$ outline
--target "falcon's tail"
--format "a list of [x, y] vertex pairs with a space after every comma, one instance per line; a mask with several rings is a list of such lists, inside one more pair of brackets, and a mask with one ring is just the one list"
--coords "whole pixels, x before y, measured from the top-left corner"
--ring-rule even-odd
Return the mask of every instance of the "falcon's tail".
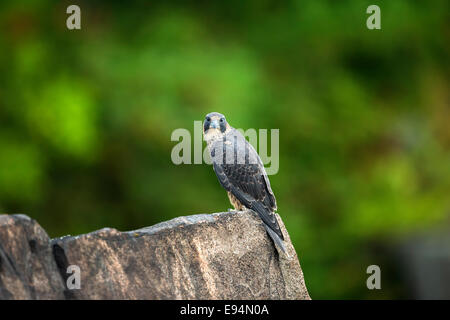
[[273, 241], [276, 247], [281, 249], [284, 254], [288, 256], [284, 242], [271, 228], [264, 223], [264, 226], [267, 232]]

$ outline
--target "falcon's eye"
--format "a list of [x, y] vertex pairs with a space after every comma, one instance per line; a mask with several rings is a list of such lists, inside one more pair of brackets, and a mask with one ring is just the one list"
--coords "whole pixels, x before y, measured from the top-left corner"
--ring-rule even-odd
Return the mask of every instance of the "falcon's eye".
[[224, 122], [224, 118], [221, 118], [220, 121], [222, 124]]
[[211, 120], [210, 117], [206, 117], [205, 121], [206, 120], [208, 122]]

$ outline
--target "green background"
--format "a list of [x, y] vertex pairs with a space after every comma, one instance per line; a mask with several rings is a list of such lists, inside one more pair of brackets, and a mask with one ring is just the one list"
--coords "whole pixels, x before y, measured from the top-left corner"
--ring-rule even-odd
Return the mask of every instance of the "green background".
[[[123, 230], [132, 230], [183, 215], [225, 211], [231, 206], [209, 165], [174, 165], [169, 157], [174, 144], [170, 139], [173, 129], [185, 128], [193, 132], [193, 122], [212, 110], [224, 113], [235, 128], [280, 128], [280, 170], [270, 178], [278, 203], [278, 211], [286, 225], [299, 256], [311, 298], [413, 298], [410, 285], [398, 264], [397, 245], [423, 232], [434, 233], [438, 226], [448, 231], [450, 206], [449, 1], [212, 1], [182, 1], [160, 4], [155, 1], [7, 1], [0, 3], [0, 213], [25, 213], [38, 221], [52, 237], [90, 232], [107, 226]], [[366, 267], [373, 263], [382, 268], [382, 290], [369, 291], [366, 287]], [[66, 7], [77, 3], [81, 8], [81, 30], [69, 31], [66, 27]], [[381, 7], [381, 30], [368, 30], [366, 9], [372, 3]]]

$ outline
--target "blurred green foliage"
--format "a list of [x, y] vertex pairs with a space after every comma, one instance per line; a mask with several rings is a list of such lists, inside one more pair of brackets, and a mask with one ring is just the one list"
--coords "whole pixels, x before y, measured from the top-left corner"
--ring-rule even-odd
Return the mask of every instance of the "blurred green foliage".
[[408, 235], [448, 223], [450, 207], [449, 1], [418, 2], [402, 0], [376, 2], [381, 8], [382, 30], [368, 30], [366, 8], [374, 1], [211, 1], [159, 3], [151, 1], [121, 2], [76, 1], [82, 12], [82, 30], [70, 32], [66, 27], [68, 1], [7, 1], [0, 3], [0, 212], [23, 212], [38, 220], [52, 237], [87, 232], [107, 226], [125, 230], [135, 229], [182, 215], [223, 211], [231, 206], [208, 165], [174, 165], [170, 158], [172, 131], [177, 128], [193, 129], [193, 121], [212, 111], [222, 112], [235, 128], [280, 128], [280, 171], [270, 178], [279, 209], [299, 256], [312, 298], [389, 298], [408, 297], [407, 286], [402, 277], [383, 272], [383, 292], [370, 292], [365, 286], [367, 265], [378, 264], [386, 271], [396, 264], [386, 250]]

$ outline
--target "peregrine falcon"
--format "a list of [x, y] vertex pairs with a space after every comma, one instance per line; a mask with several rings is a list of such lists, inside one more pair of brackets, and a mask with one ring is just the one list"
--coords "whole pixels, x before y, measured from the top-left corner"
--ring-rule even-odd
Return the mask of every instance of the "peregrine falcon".
[[227, 192], [230, 202], [237, 211], [248, 209], [255, 211], [263, 221], [266, 230], [276, 245], [286, 252], [284, 241], [284, 237], [277, 220], [274, 211], [277, 209], [276, 200], [271, 188], [269, 180], [262, 162], [258, 154], [252, 146], [239, 131], [230, 126], [223, 115], [217, 112], [213, 112], [206, 115], [203, 125], [203, 135], [210, 153], [214, 171], [221, 185]]

